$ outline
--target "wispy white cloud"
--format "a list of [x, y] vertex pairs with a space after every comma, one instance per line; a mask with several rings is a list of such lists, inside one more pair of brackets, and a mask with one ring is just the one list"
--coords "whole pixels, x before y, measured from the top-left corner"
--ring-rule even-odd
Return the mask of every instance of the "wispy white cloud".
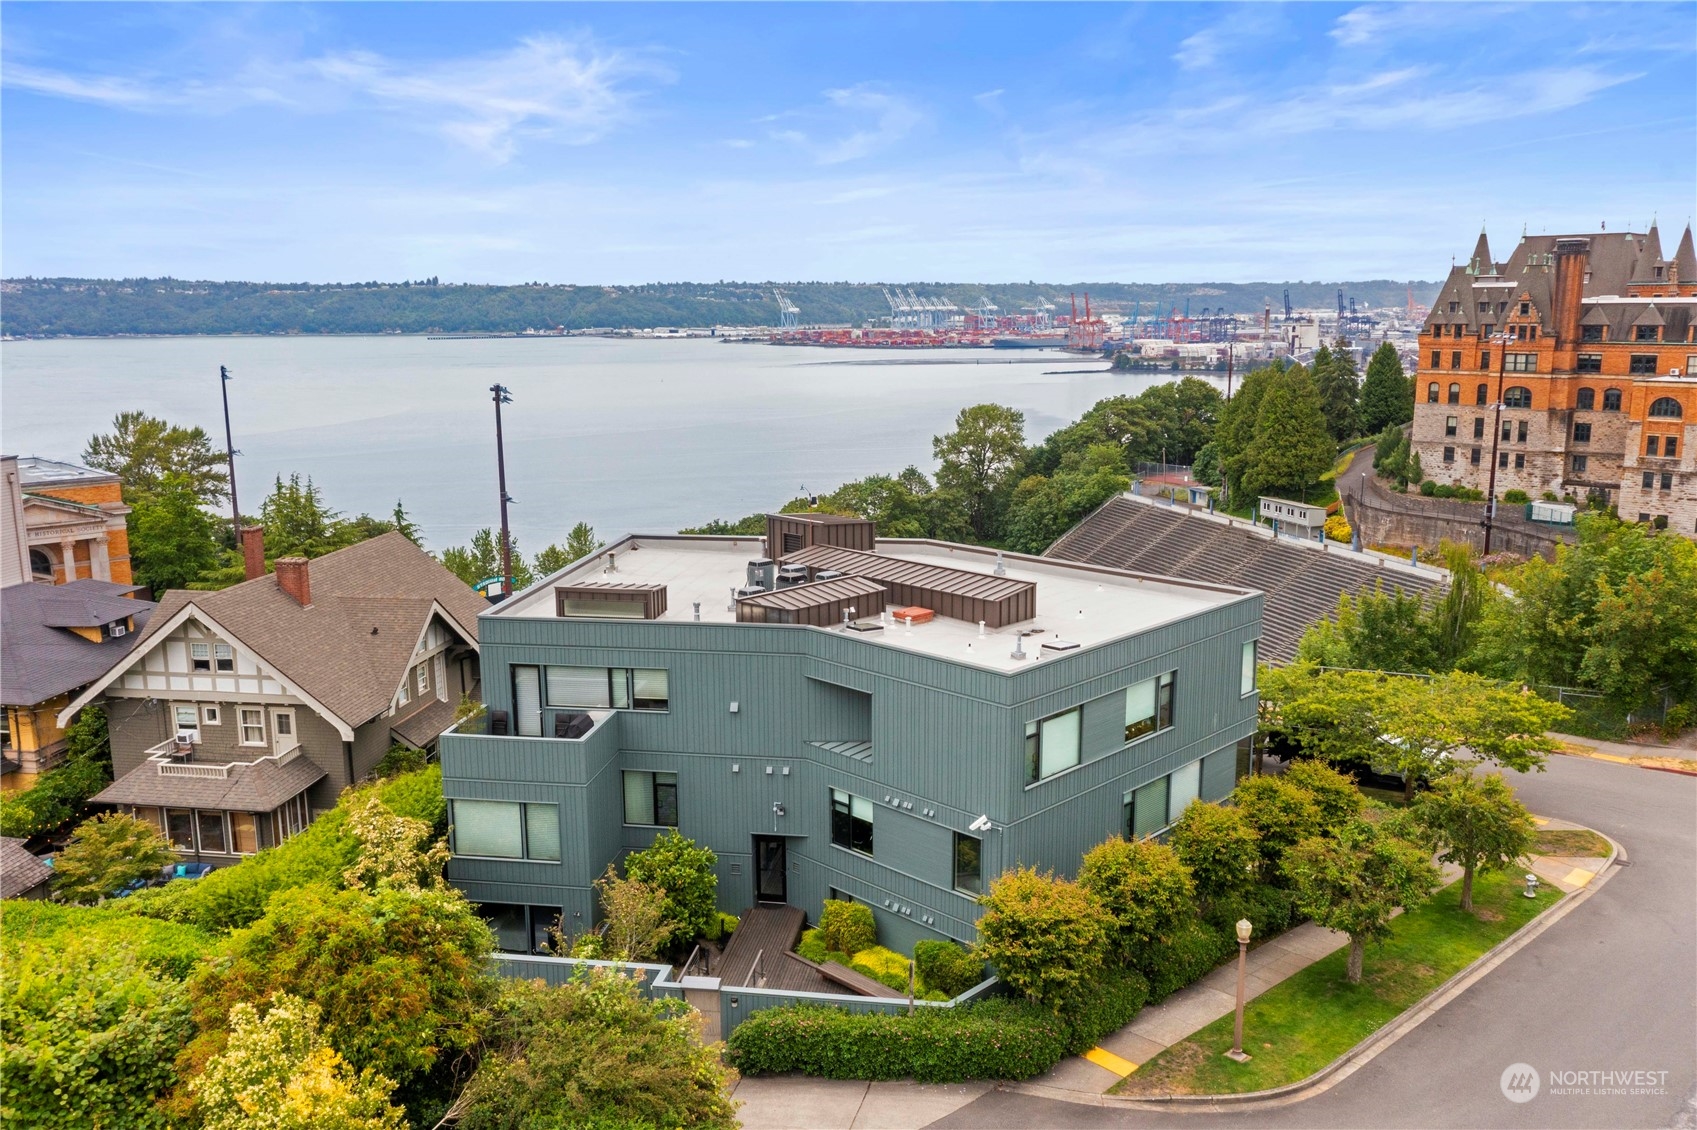
[[1466, 29], [1489, 23], [1497, 23], [1523, 5], [1513, 4], [1464, 4], [1432, 3], [1423, 1], [1415, 3], [1373, 3], [1354, 8], [1340, 16], [1328, 33], [1339, 46], [1356, 49], [1394, 46], [1411, 38], [1438, 34], [1452, 36]]
[[1275, 5], [1234, 5], [1225, 19], [1198, 31], [1182, 40], [1172, 57], [1181, 69], [1192, 71], [1205, 69], [1217, 65], [1224, 57], [1243, 49], [1252, 47], [1264, 52], [1269, 40], [1283, 32], [1283, 15]]
[[137, 111], [183, 110], [213, 114], [256, 103], [282, 104], [306, 111], [339, 110], [349, 99], [373, 104], [500, 163], [510, 159], [524, 139], [545, 139], [573, 145], [593, 142], [634, 118], [643, 87], [673, 81], [672, 72], [648, 58], [556, 36], [532, 36], [503, 51], [421, 63], [394, 59], [369, 51], [347, 51], [281, 61], [255, 58], [234, 69], [230, 78], [214, 82], [147, 75], [83, 75], [20, 63], [6, 64], [4, 85], [34, 93]]
[[820, 119], [834, 124], [841, 119], [864, 123], [850, 127], [848, 133], [826, 139], [799, 127], [773, 131], [772, 137], [808, 151], [820, 165], [841, 164], [863, 158], [888, 147], [905, 138], [926, 119], [924, 113], [909, 100], [869, 83], [861, 83], [854, 86], [825, 90], [823, 96], [830, 109], [822, 111], [796, 111], [771, 118]]

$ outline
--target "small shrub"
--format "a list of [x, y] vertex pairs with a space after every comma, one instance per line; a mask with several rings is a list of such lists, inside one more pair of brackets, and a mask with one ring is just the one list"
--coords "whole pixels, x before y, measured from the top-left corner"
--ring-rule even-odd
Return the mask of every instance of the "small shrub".
[[1324, 533], [1328, 540], [1335, 542], [1347, 544], [1353, 540], [1353, 531], [1346, 517], [1341, 512], [1333, 514], [1324, 521]]
[[825, 900], [820, 917], [819, 929], [827, 950], [853, 955], [876, 944], [876, 924], [871, 908], [863, 904], [836, 900]]
[[1522, 505], [1528, 503], [1530, 499], [1526, 491], [1517, 488], [1513, 488], [1504, 492], [1502, 501], [1512, 505]]
[[708, 941], [720, 942], [729, 937], [737, 928], [739, 921], [737, 916], [721, 912], [714, 917], [705, 936]]
[[816, 963], [822, 963], [827, 960], [828, 948], [823, 939], [820, 929], [812, 928], [804, 931], [794, 951], [801, 956]]
[[902, 955], [885, 947], [874, 945], [860, 950], [854, 954], [850, 967], [894, 990], [905, 993], [909, 987], [910, 960]]
[[1556, 502], [1560, 501], [1558, 497], [1554, 491], [1546, 490], [1541, 494], [1541, 500], [1549, 502]]
[[1421, 483], [1419, 490], [1420, 494], [1427, 497], [1434, 497], [1437, 492], [1437, 488], [1438, 484], [1433, 480], [1427, 479]]
[[1149, 947], [1139, 955], [1138, 969], [1147, 977], [1150, 1001], [1158, 1002], [1177, 990], [1195, 982], [1235, 954], [1237, 947], [1234, 934], [1202, 921], [1190, 921], [1166, 939]]
[[952, 941], [924, 940], [915, 944], [914, 953], [917, 974], [926, 989], [943, 993], [946, 999], [951, 999], [973, 987], [984, 979], [983, 962], [966, 949]]
[[428, 763], [428, 755], [422, 750], [400, 743], [394, 743], [373, 768], [372, 775], [376, 778], [388, 778], [423, 769]]
[[1094, 984], [1092, 993], [1074, 1003], [1064, 1017], [1069, 1025], [1066, 1050], [1069, 1054], [1077, 1055], [1089, 1050], [1103, 1038], [1130, 1023], [1150, 997], [1150, 985], [1143, 975], [1131, 969], [1115, 969], [1107, 972]]
[[1075, 883], [1025, 867], [998, 876], [981, 902], [987, 909], [977, 922], [980, 936], [978, 952], [997, 969], [1000, 979], [1031, 1001], [1057, 1012], [1069, 1002], [1089, 993], [1107, 954], [1113, 919], [1094, 894]]

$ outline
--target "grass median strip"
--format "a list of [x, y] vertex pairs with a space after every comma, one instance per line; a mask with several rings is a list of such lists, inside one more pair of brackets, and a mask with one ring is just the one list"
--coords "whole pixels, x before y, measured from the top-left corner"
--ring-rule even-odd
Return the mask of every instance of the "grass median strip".
[[1112, 1093], [1127, 1095], [1244, 1093], [1294, 1083], [1316, 1072], [1392, 1020], [1558, 900], [1561, 893], [1545, 886], [1534, 899], [1524, 898], [1522, 886], [1505, 873], [1487, 873], [1475, 878], [1473, 912], [1459, 910], [1459, 889], [1453, 885], [1438, 892], [1430, 901], [1396, 918], [1390, 940], [1367, 949], [1362, 984], [1348, 985], [1345, 975], [1346, 949], [1329, 955], [1247, 1003], [1243, 1047], [1253, 1058], [1241, 1065], [1223, 1055], [1232, 1044], [1233, 1018], [1229, 1013], [1154, 1057], [1114, 1087]]

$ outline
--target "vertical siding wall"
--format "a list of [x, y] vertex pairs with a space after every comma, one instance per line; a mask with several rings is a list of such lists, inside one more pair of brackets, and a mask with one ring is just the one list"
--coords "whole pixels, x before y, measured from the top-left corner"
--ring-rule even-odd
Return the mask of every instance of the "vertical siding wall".
[[[582, 740], [444, 735], [441, 746], [447, 796], [560, 803], [564, 860], [559, 864], [455, 859], [449, 875], [477, 901], [565, 907], [568, 929], [595, 918], [590, 884], [609, 862], [652, 839], [655, 829], [624, 826], [620, 770], [677, 772], [681, 831], [719, 854], [720, 907], [736, 914], [753, 902], [752, 836], [780, 834], [788, 840], [788, 901], [814, 915], [833, 887], [872, 905], [885, 943], [904, 948], [928, 936], [971, 940], [979, 908], [972, 897], [953, 891], [952, 837], [984, 814], [995, 826], [982, 836], [984, 880], [1019, 863], [1073, 873], [1084, 850], [1123, 829], [1124, 792], [1247, 737], [1256, 729], [1256, 697], [1239, 695], [1241, 644], [1260, 635], [1261, 596], [1254, 595], [1149, 632], [1004, 674], [939, 660], [834, 632], [787, 626], [482, 618], [480, 625], [485, 702], [494, 710], [511, 710], [511, 664], [665, 667], [670, 673], [669, 711], [621, 711]], [[1033, 786], [1025, 780], [1024, 727], [1030, 721], [1083, 705], [1081, 765]], [[1176, 668], [1175, 725], [1128, 747], [1123, 742], [1125, 687]], [[829, 791], [833, 787], [875, 804], [873, 859], [830, 844]], [[1209, 762], [1203, 796], [1229, 792], [1234, 756]], [[871, 740], [870, 764], [809, 744]]]

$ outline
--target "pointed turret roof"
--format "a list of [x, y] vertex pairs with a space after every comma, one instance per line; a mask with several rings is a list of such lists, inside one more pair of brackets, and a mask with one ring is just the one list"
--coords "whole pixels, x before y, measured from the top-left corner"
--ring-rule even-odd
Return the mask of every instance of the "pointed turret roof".
[[1675, 254], [1673, 263], [1677, 273], [1677, 279], [1682, 284], [1697, 283], [1697, 249], [1694, 249], [1692, 228], [1689, 223], [1685, 229]]
[[1467, 268], [1467, 273], [1471, 275], [1494, 274], [1495, 272], [1485, 231], [1482, 229]]
[[1660, 281], [1660, 276], [1654, 268], [1665, 266], [1666, 261], [1663, 259], [1658, 227], [1654, 218], [1644, 238], [1631, 280], [1647, 282]]

